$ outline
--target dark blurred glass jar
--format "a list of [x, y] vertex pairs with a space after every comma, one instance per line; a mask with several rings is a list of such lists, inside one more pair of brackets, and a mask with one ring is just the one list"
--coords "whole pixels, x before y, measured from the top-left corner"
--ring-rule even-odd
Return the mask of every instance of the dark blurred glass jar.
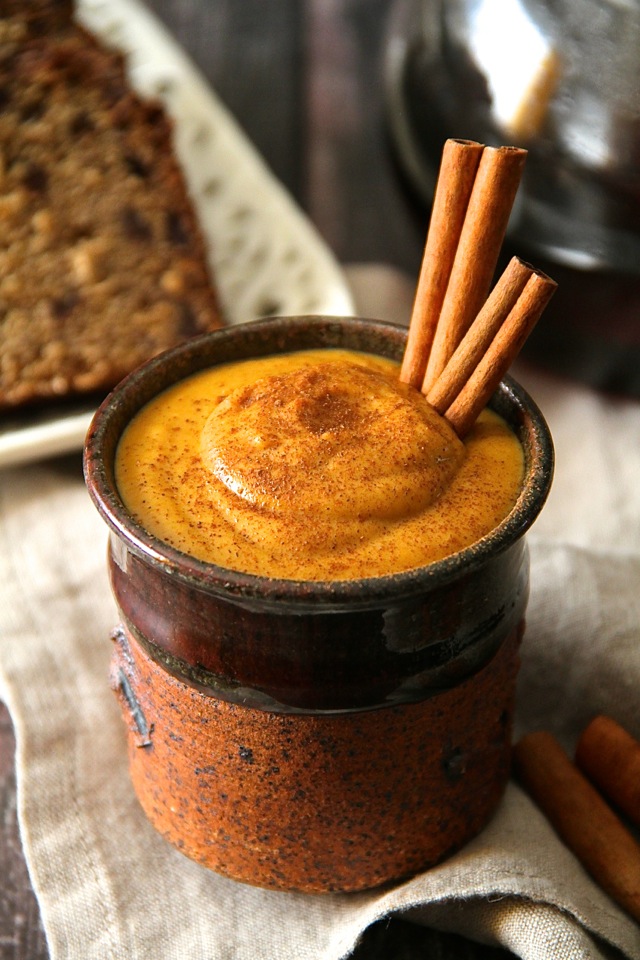
[[530, 258], [560, 282], [559, 290], [527, 348], [530, 355], [558, 371], [570, 373], [600, 387], [640, 394], [640, 0], [398, 0], [392, 8], [386, 52], [388, 111], [391, 130], [405, 171], [426, 202], [431, 198], [444, 139], [454, 136], [490, 143], [514, 143], [530, 150], [526, 170], [509, 228], [507, 250]]

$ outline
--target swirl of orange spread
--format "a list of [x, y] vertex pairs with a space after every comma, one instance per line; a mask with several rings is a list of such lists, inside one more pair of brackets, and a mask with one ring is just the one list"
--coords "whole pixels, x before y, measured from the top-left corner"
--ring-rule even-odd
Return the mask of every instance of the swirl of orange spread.
[[462, 549], [488, 533], [510, 510], [519, 494], [524, 461], [518, 440], [498, 416], [485, 410], [463, 442], [417, 390], [399, 382], [397, 365], [382, 358], [339, 350], [313, 350], [222, 365], [187, 378], [159, 395], [136, 415], [121, 438], [116, 459], [116, 483], [126, 507], [150, 533], [192, 555], [229, 569], [289, 579], [336, 580], [383, 575], [421, 566]]
[[396, 518], [420, 511], [437, 499], [457, 469], [464, 455], [464, 447], [453, 431], [413, 388], [353, 362], [339, 365], [327, 363], [266, 377], [234, 391], [214, 409], [203, 428], [201, 449], [204, 462], [228, 489], [248, 503], [277, 514], [305, 517], [320, 507], [333, 517], [344, 519]]

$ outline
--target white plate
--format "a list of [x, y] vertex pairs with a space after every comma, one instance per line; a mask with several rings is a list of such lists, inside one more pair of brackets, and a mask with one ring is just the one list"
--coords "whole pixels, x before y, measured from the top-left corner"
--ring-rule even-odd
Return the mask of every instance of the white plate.
[[[77, 7], [80, 21], [107, 43], [126, 52], [132, 84], [139, 92], [160, 98], [175, 121], [175, 145], [209, 245], [211, 261], [225, 315], [230, 323], [240, 323], [268, 313], [352, 315], [355, 308], [341, 269], [311, 224], [273, 175], [192, 63], [157, 19], [136, 0], [79, 0]], [[32, 411], [0, 416], [0, 468], [81, 448], [93, 411], [91, 404], [84, 402]]]

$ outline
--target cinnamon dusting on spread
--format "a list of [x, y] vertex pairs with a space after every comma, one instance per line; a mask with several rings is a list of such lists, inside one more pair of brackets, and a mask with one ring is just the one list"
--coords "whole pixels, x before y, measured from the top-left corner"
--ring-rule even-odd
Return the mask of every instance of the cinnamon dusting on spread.
[[252, 360], [212, 368], [169, 389], [140, 412], [124, 434], [118, 451], [116, 480], [126, 505], [149, 531], [190, 554], [231, 569], [291, 579], [349, 579], [387, 574], [420, 566], [464, 548], [489, 532], [509, 512], [517, 497], [523, 472], [522, 451], [516, 438], [496, 415], [485, 411], [463, 442], [419, 392], [398, 380], [398, 366], [379, 357], [336, 350], [315, 350]]
[[442, 418], [438, 417], [418, 393], [386, 375], [347, 360], [339, 364], [327, 362], [262, 378], [233, 392], [213, 410], [203, 429], [201, 446], [202, 460], [233, 494], [263, 509], [306, 523], [310, 509], [326, 507], [331, 516], [363, 519], [406, 516], [425, 508], [441, 494], [464, 456], [464, 446]]

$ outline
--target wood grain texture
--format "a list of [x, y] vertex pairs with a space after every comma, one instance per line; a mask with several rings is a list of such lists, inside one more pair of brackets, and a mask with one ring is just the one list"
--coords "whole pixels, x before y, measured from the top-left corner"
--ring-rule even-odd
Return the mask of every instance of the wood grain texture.
[[306, 102], [305, 107], [305, 190], [301, 202], [340, 262], [384, 262], [403, 269], [417, 278], [426, 234], [427, 212], [412, 196], [397, 173], [388, 135], [384, 103], [383, 60], [386, 25], [391, 4], [388, 0], [342, 0], [328, 4], [325, 0], [307, 0], [304, 37]]
[[303, 0], [282, 0], [277, 4], [260, 4], [259, 0], [147, 0], [148, 5], [178, 38], [272, 170], [311, 219], [340, 262], [385, 262], [418, 276], [428, 215], [399, 175], [385, 119], [383, 69], [384, 40], [391, 0]]

